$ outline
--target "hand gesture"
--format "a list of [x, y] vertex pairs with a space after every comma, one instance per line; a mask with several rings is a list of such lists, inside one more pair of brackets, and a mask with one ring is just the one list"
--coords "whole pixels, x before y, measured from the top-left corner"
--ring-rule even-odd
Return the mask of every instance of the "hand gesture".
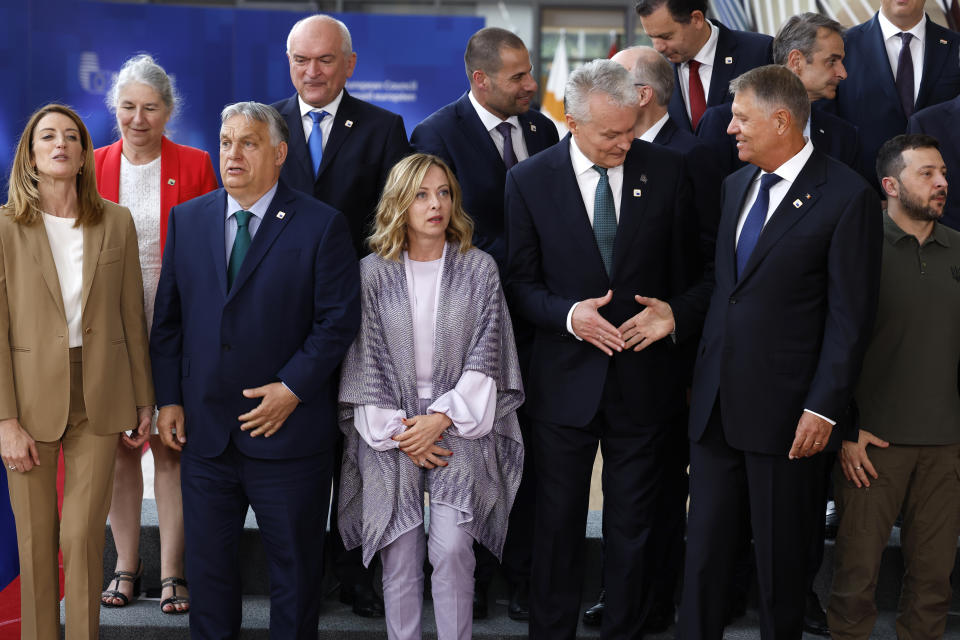
[[243, 390], [244, 397], [251, 398], [259, 397], [263, 398], [260, 404], [254, 409], [237, 417], [242, 423], [240, 428], [244, 431], [251, 431], [250, 436], [255, 437], [262, 435], [269, 437], [283, 426], [285, 421], [300, 402], [296, 395], [281, 382], [275, 382], [256, 388]]
[[452, 455], [452, 451], [443, 448], [436, 444], [431, 444], [426, 453], [419, 456], [415, 456], [407, 454], [410, 459], [415, 465], [425, 469], [432, 469], [438, 466], [443, 467], [448, 466], [448, 462], [440, 458], [444, 457], [448, 457]]
[[795, 439], [788, 454], [789, 459], [795, 459], [812, 456], [824, 449], [828, 443], [833, 426], [826, 420], [808, 411], [803, 411], [796, 430]]
[[425, 415], [419, 415], [408, 418], [402, 419], [403, 424], [408, 427], [404, 432], [392, 438], [399, 443], [399, 448], [410, 456], [415, 462], [430, 451], [430, 447], [442, 438], [442, 434], [445, 429], [452, 425], [452, 421], [444, 413], [432, 413]]
[[846, 478], [858, 488], [870, 486], [868, 474], [876, 480], [879, 476], [866, 452], [866, 445], [871, 445], [882, 448], [888, 447], [889, 443], [879, 438], [866, 430], [860, 429], [857, 442], [843, 441], [839, 457], [841, 468]]
[[35, 441], [22, 427], [17, 418], [11, 418], [0, 421], [0, 456], [9, 471], [25, 472], [29, 471], [36, 465], [40, 464], [39, 456]]
[[164, 445], [176, 451], [181, 451], [187, 440], [186, 435], [184, 408], [180, 405], [167, 405], [160, 408], [157, 422], [159, 435]]
[[574, 334], [583, 340], [592, 344], [609, 356], [613, 356], [613, 350], [620, 352], [625, 346], [620, 332], [601, 316], [597, 310], [611, 301], [612, 297], [612, 289], [608, 291], [603, 297], [583, 300], [577, 304], [571, 318], [571, 323]]
[[667, 303], [655, 298], [651, 298], [635, 295], [635, 300], [646, 308], [622, 324], [618, 329], [625, 342], [625, 348], [634, 348], [634, 351], [641, 351], [653, 343], [671, 334], [675, 328], [675, 322], [671, 306]]

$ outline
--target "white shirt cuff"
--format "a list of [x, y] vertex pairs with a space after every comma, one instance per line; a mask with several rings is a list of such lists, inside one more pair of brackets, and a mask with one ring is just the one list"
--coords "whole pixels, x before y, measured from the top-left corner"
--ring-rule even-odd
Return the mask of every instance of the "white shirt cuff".
[[832, 425], [832, 426], [836, 426], [836, 421], [830, 419], [820, 414], [808, 409], [804, 409], [804, 411], [820, 418], [826, 421]]
[[454, 423], [447, 429], [462, 437], [468, 439], [475, 439], [485, 436], [492, 431], [496, 408], [496, 385], [493, 379], [477, 371], [465, 371], [461, 376], [455, 388], [437, 398], [428, 408], [428, 413], [443, 413]]
[[572, 317], [576, 307], [581, 303], [579, 302], [573, 304], [567, 314], [566, 323], [566, 328], [568, 332], [572, 335], [578, 340], [582, 341], [582, 338], [576, 335], [573, 329], [572, 324]]
[[354, 407], [354, 426], [358, 433], [371, 448], [378, 451], [384, 451], [398, 447], [399, 443], [391, 439], [395, 436], [403, 432], [407, 427], [400, 421], [407, 417], [403, 410], [384, 409], [373, 405], [360, 405]]

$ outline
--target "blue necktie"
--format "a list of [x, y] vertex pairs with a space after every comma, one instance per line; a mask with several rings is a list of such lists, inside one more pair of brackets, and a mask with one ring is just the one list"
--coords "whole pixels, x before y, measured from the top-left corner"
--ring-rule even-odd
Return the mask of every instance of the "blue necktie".
[[898, 34], [902, 41], [902, 44], [898, 60], [898, 70], [895, 83], [905, 117], [910, 118], [914, 111], [914, 67], [910, 45], [913, 35], [908, 32], [902, 32]]
[[311, 133], [308, 140], [308, 145], [313, 165], [314, 177], [318, 176], [323, 154], [323, 145], [322, 132], [320, 127], [320, 123], [325, 117], [329, 115], [326, 111], [310, 111], [309, 115], [313, 121], [313, 125]]
[[508, 170], [517, 164], [517, 160], [514, 148], [512, 142], [512, 131], [513, 125], [508, 122], [503, 122], [495, 127], [503, 137], [503, 152], [502, 156], [506, 169]]
[[614, 245], [617, 228], [617, 221], [614, 200], [607, 173], [608, 169], [595, 165], [591, 167], [600, 174], [595, 193], [593, 227], [595, 238], [608, 276], [612, 275]]
[[232, 248], [228, 264], [228, 271], [227, 278], [229, 290], [238, 274], [251, 243], [251, 236], [249, 232], [249, 222], [252, 212], [241, 210], [234, 213], [238, 227]]
[[765, 223], [769, 206], [769, 189], [783, 178], [773, 173], [769, 173], [762, 176], [759, 190], [756, 199], [748, 212], [742, 228], [736, 250], [737, 274], [738, 278], [743, 271], [756, 245]]

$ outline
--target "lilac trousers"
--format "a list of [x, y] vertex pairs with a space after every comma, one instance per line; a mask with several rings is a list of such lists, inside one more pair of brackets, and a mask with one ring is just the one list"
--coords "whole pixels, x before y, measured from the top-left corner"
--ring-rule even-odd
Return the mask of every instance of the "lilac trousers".
[[403, 534], [380, 551], [383, 568], [383, 589], [388, 639], [393, 640], [420, 640], [424, 578], [423, 570], [425, 553], [429, 551], [429, 557], [432, 568], [432, 591], [438, 640], [470, 640], [472, 633], [472, 610], [475, 560], [472, 545], [474, 539], [457, 525], [458, 511], [446, 505], [430, 502], [429, 539], [421, 525]]

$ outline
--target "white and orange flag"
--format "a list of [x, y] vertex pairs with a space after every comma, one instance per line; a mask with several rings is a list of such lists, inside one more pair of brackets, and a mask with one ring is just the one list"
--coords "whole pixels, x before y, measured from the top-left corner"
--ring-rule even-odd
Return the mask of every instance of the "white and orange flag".
[[566, 52], [565, 39], [565, 31], [561, 31], [559, 39], [546, 85], [542, 108], [543, 113], [549, 117], [556, 125], [561, 136], [566, 134], [567, 128], [565, 122], [563, 103], [564, 92], [569, 72], [569, 66]]

